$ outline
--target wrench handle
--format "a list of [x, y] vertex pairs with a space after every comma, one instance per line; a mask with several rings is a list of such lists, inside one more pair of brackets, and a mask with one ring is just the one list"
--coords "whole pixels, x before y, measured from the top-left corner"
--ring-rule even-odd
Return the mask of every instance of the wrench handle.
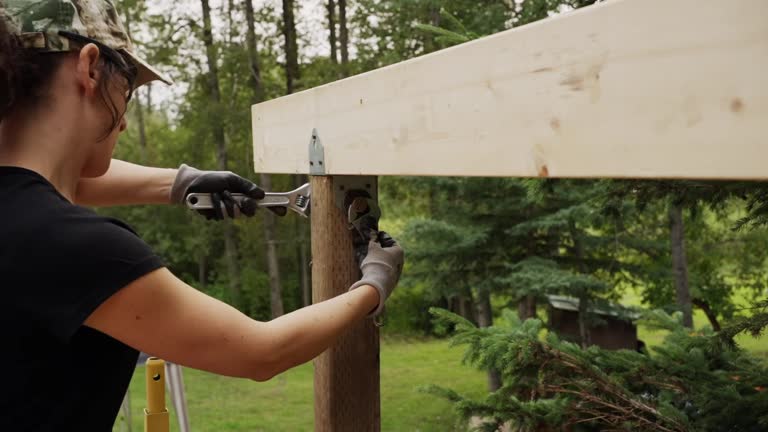
[[[213, 209], [213, 203], [210, 193], [193, 193], [186, 196], [186, 201], [187, 207], [194, 210]], [[286, 207], [290, 205], [290, 198], [284, 195], [277, 193], [266, 193], [264, 199], [256, 201], [257, 207]], [[231, 195], [238, 203], [246, 199], [246, 195], [236, 193]]]

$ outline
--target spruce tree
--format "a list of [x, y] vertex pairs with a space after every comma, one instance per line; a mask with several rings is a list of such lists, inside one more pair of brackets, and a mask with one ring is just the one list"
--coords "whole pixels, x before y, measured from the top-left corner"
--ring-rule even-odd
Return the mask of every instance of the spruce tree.
[[648, 324], [670, 331], [663, 343], [650, 354], [626, 350], [610, 351], [594, 347], [584, 349], [575, 344], [562, 341], [552, 332], [542, 339], [543, 323], [534, 318], [522, 322], [510, 311], [504, 312], [504, 322], [489, 328], [478, 328], [461, 317], [439, 309], [432, 310], [439, 325], [456, 329], [452, 343], [466, 346], [465, 362], [486, 369], [490, 368], [501, 371], [503, 386], [481, 399], [468, 398], [445, 387], [433, 386], [424, 390], [454, 402], [454, 407], [463, 418], [479, 417], [484, 420], [477, 430], [494, 432], [505, 423], [523, 431], [562, 430], [589, 431], [615, 430], [630, 431], [762, 431], [768, 428], [768, 369], [762, 362], [735, 346], [732, 337], [743, 330], [758, 334], [768, 325], [768, 300], [760, 303], [758, 312], [749, 320], [741, 322], [719, 334], [709, 332], [691, 333], [682, 325], [680, 312], [670, 315], [662, 311], [647, 314]]

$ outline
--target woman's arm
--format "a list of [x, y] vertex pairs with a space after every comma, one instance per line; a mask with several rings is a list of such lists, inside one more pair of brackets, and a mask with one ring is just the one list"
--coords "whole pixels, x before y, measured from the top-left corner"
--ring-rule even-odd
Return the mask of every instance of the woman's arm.
[[178, 279], [165, 268], [148, 274], [123, 288], [103, 303], [90, 315], [85, 324], [140, 350], [176, 363], [224, 375], [249, 378], [263, 382], [283, 371], [312, 359], [324, 351], [353, 323], [360, 320], [377, 307], [380, 297], [376, 288], [365, 285], [330, 300], [303, 308], [266, 323], [253, 320], [230, 306], [198, 291]]
[[141, 204], [170, 204], [170, 191], [177, 173], [176, 169], [146, 167], [118, 160], [113, 159], [107, 172], [103, 176], [95, 178], [84, 178], [79, 181], [75, 199], [76, 203], [81, 205], [102, 207], [107, 206]]

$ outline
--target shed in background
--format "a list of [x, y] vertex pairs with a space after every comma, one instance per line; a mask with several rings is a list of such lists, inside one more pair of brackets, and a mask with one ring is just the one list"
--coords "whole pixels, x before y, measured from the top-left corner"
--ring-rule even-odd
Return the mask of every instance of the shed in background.
[[[619, 349], [642, 350], [644, 343], [637, 338], [637, 328], [634, 322], [640, 317], [638, 313], [620, 305], [612, 303], [602, 303], [598, 305], [591, 305], [588, 309], [591, 316], [589, 329], [591, 345], [596, 345], [602, 348], [615, 350]], [[548, 295], [548, 307], [549, 327], [559, 335], [561, 339], [580, 344], [579, 319], [579, 302], [577, 298], [555, 295]]]

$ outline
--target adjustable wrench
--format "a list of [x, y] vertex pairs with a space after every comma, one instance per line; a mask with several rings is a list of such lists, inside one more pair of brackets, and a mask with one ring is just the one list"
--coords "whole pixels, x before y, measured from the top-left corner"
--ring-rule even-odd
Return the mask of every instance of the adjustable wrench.
[[[311, 186], [307, 183], [293, 191], [282, 193], [277, 193], [267, 192], [262, 200], [256, 200], [257, 207], [285, 207], [295, 212], [304, 217], [309, 217], [311, 208], [310, 206]], [[194, 210], [209, 209], [214, 208], [210, 194], [206, 193], [193, 193], [186, 196], [186, 201], [187, 207]], [[238, 202], [243, 200], [247, 197], [242, 194], [232, 194], [233, 198]], [[226, 215], [226, 210], [223, 203], [221, 203], [222, 210]], [[236, 216], [239, 209], [235, 206]]]

